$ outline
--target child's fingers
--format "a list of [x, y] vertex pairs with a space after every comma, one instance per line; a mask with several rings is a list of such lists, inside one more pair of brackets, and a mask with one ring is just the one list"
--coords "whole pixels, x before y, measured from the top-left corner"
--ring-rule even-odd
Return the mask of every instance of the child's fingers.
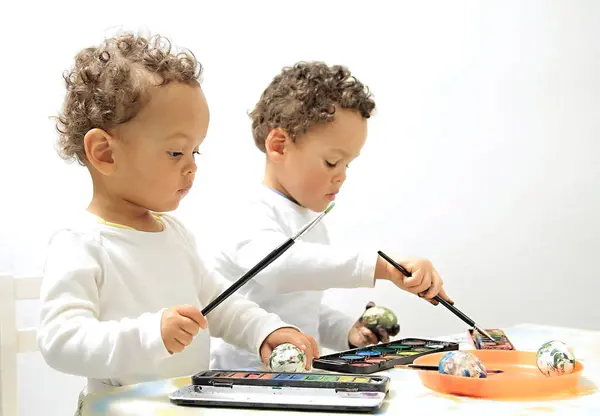
[[318, 346], [314, 338], [306, 334], [302, 334], [300, 338], [298, 344], [294, 344], [305, 353], [306, 357], [306, 369], [310, 370], [312, 363], [313, 359], [320, 357]]
[[431, 285], [428, 290], [425, 291], [422, 297], [423, 297], [429, 300], [436, 296], [440, 291], [442, 287], [442, 281], [439, 277], [435, 271], [434, 270], [432, 274], [433, 276]]
[[403, 282], [405, 287], [409, 289], [412, 293], [414, 287], [415, 288], [419, 287], [423, 284], [423, 280], [426, 276], [422, 269], [418, 269], [409, 277], [404, 277], [404, 275], [402, 275]]
[[305, 349], [305, 351], [307, 358], [305, 367], [307, 371], [311, 369], [313, 359], [317, 359], [320, 357], [319, 350], [318, 346], [315, 339], [311, 336], [305, 335], [308, 341], [308, 345]]
[[316, 341], [313, 337], [309, 336], [308, 337], [312, 346], [314, 359], [315, 358], [320, 358], [320, 353], [318, 345]]
[[199, 331], [199, 327], [197, 323], [191, 319], [185, 316], [181, 315], [179, 317], [179, 325], [180, 329], [184, 331], [193, 337], [196, 336]]
[[171, 353], [178, 353], [183, 351], [185, 347], [182, 343], [177, 340], [177, 339], [174, 338], [169, 341], [167, 348]]
[[179, 314], [188, 318], [192, 320], [202, 329], [206, 329], [208, 325], [206, 318], [202, 314], [200, 310], [196, 307], [191, 305], [183, 305], [176, 308]]
[[388, 333], [383, 327], [379, 326], [378, 325], [377, 329], [381, 342], [386, 343], [390, 341], [389, 335]]
[[430, 273], [419, 270], [420, 271], [422, 275], [422, 279], [419, 285], [410, 288], [410, 292], [417, 294], [420, 294], [424, 292], [430, 288], [432, 284], [432, 278]]
[[185, 348], [186, 347], [192, 343], [193, 337], [192, 335], [185, 331], [180, 329], [175, 335], [175, 340], [182, 344]]
[[366, 346], [367, 345], [371, 345], [376, 344], [380, 341], [377, 335], [369, 329], [365, 327], [361, 327], [361, 333], [366, 340], [367, 342]]
[[265, 343], [261, 351], [262, 351], [262, 360], [266, 367], [269, 368], [269, 360], [273, 350], [267, 343]]
[[453, 306], [454, 302], [446, 293], [443, 287], [442, 287], [439, 293], [439, 296], [447, 301], [451, 304], [452, 304]]

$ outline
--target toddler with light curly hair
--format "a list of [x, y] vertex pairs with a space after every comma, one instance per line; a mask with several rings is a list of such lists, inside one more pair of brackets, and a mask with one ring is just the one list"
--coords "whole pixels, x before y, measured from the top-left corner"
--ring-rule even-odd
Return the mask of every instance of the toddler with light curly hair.
[[308, 370], [318, 350], [313, 339], [240, 295], [233, 294], [206, 317], [200, 311], [225, 290], [227, 281], [206, 267], [199, 257], [193, 235], [176, 217], [166, 212], [175, 210], [193, 185], [197, 166], [194, 158], [207, 133], [209, 118], [208, 105], [200, 86], [201, 66], [190, 51], [173, 49], [168, 39], [158, 36], [150, 37], [122, 34], [78, 52], [72, 69], [65, 74], [66, 92], [63, 109], [58, 117], [59, 145], [62, 156], [83, 165], [91, 176], [93, 190], [90, 205], [67, 226], [55, 231], [49, 243], [43, 276], [38, 344], [46, 363], [59, 371], [88, 378], [81, 397], [78, 413], [87, 394], [118, 386], [153, 380], [187, 376], [209, 368], [210, 336], [223, 339], [265, 363], [276, 346], [290, 342], [306, 352]]

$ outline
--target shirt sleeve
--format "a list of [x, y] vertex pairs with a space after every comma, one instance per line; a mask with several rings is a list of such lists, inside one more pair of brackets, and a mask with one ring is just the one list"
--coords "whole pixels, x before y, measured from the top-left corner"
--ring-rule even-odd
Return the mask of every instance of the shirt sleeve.
[[321, 307], [319, 315], [319, 337], [322, 345], [335, 351], [340, 351], [347, 350], [350, 348], [348, 339], [349, 333], [356, 320], [337, 310], [331, 308], [321, 303]]
[[[269, 313], [255, 303], [246, 299], [242, 296], [234, 293], [207, 315], [209, 327], [212, 336], [222, 339], [226, 342], [260, 356], [260, 347], [269, 334], [280, 328], [287, 327], [298, 329], [297, 327], [284, 323], [277, 314]], [[208, 271], [201, 262], [202, 284], [201, 303], [207, 305], [224, 291], [231, 283], [215, 272]]]
[[[372, 288], [375, 284], [374, 276], [377, 259], [377, 252], [363, 252], [325, 244], [306, 242], [300, 238], [283, 254], [254, 277], [253, 281], [277, 293], [287, 293], [299, 291], [324, 290], [335, 288], [352, 288], [363, 287]], [[290, 238], [278, 225], [274, 218], [270, 221], [265, 220], [255, 224], [248, 224], [248, 230], [244, 232], [239, 240], [233, 243], [233, 249], [229, 260], [245, 271], [250, 269], [269, 253]]]
[[[278, 315], [266, 311], [253, 302], [238, 294], [234, 293], [214, 309], [206, 316], [211, 336], [221, 338], [228, 343], [256, 354], [260, 357], [260, 348], [267, 337], [276, 330], [285, 327], [299, 329], [282, 321]], [[200, 300], [203, 306], [207, 306], [229, 287], [232, 283], [216, 272], [208, 269], [202, 255], [198, 251], [194, 235], [180, 223], [179, 223], [193, 252], [197, 254], [198, 273], [200, 280]]]
[[134, 318], [125, 318], [118, 320], [100, 321], [99, 290], [104, 278], [104, 253], [99, 243], [90, 237], [68, 231], [61, 231], [53, 236], [48, 248], [41, 290], [41, 312], [37, 338], [39, 348], [47, 364], [58, 371], [89, 378], [117, 378], [123, 375], [144, 371], [154, 362], [170, 355], [163, 344], [160, 327], [162, 310], [143, 314]]

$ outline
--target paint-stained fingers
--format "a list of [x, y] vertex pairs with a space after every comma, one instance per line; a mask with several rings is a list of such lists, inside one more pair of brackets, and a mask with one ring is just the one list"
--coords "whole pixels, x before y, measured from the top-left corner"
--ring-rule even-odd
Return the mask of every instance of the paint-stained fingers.
[[360, 346], [372, 345], [376, 344], [380, 341], [376, 333], [372, 332], [369, 328], [363, 326], [360, 330], [362, 336], [364, 340], [364, 344]]
[[379, 326], [377, 328], [378, 335], [379, 333], [379, 339], [382, 341], [380, 342], [386, 343], [390, 341], [390, 338], [388, 333], [383, 327]]

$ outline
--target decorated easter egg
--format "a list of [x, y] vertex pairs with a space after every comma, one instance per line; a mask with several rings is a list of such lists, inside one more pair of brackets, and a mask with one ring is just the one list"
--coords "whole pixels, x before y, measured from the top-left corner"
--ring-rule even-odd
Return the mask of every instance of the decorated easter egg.
[[442, 357], [439, 363], [439, 373], [449, 375], [476, 378], [487, 378], [487, 369], [478, 357], [473, 354], [466, 351], [450, 351]]
[[284, 343], [275, 348], [269, 358], [269, 367], [271, 371], [278, 372], [301, 372], [305, 371], [306, 361], [305, 353], [294, 345], [289, 343]]
[[575, 364], [575, 357], [573, 351], [564, 342], [554, 340], [544, 343], [537, 352], [537, 365], [540, 371], [547, 376], [552, 377], [570, 373], [573, 371]]
[[398, 334], [400, 330], [397, 318], [393, 311], [385, 307], [376, 305], [372, 302], [368, 302], [366, 309], [360, 317], [360, 322], [372, 331], [377, 334], [377, 328], [380, 327], [386, 330], [389, 336], [394, 336]]

